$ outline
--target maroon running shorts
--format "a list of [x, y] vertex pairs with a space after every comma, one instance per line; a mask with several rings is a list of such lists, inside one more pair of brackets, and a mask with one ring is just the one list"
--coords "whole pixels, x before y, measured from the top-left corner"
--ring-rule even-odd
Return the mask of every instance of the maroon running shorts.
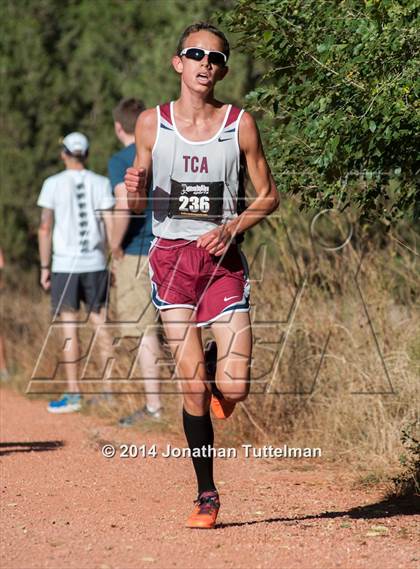
[[196, 320], [197, 326], [204, 326], [218, 319], [229, 312], [249, 312], [249, 285], [247, 264], [244, 256], [237, 245], [231, 245], [224, 257], [215, 257], [202, 248], [198, 248], [196, 242], [180, 239], [173, 240], [158, 238], [152, 244], [149, 254], [149, 261], [153, 303], [158, 309], [163, 310], [182, 307], [196, 310]]

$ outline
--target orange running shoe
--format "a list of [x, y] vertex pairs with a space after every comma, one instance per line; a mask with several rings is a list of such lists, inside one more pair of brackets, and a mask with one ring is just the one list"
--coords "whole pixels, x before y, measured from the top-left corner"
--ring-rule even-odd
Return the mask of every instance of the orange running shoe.
[[186, 527], [201, 529], [214, 529], [220, 505], [219, 495], [218, 495], [217, 491], [205, 491], [200, 493], [195, 503], [195, 507], [193, 512], [190, 516], [187, 521]]
[[231, 416], [235, 408], [236, 403], [227, 400], [220, 396], [212, 395], [210, 404], [211, 410], [216, 419], [226, 419]]

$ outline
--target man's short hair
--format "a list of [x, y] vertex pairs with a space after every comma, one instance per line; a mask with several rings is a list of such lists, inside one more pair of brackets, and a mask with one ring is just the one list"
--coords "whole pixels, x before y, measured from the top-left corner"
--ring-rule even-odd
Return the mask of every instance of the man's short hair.
[[86, 163], [88, 159], [89, 151], [86, 151], [83, 155], [79, 152], [70, 152], [63, 144], [62, 148], [62, 152], [63, 150], [64, 154], [76, 161], [82, 164]]
[[223, 46], [222, 50], [228, 60], [230, 53], [230, 48], [228, 40], [223, 32], [213, 25], [207, 22], [198, 22], [187, 27], [182, 33], [179, 39], [177, 47], [177, 54], [179, 55], [184, 47], [184, 43], [188, 36], [194, 33], [201, 31], [207, 31], [215, 35], [221, 39], [223, 43]]
[[113, 120], [120, 123], [124, 131], [128, 134], [134, 134], [136, 122], [139, 114], [145, 110], [145, 105], [141, 100], [133, 98], [123, 98], [113, 110]]

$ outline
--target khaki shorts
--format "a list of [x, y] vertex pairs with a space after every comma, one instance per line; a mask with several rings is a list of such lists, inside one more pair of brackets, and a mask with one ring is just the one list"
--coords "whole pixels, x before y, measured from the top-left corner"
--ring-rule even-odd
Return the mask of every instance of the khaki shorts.
[[112, 310], [114, 314], [113, 321], [119, 322], [123, 336], [136, 336], [157, 334], [159, 329], [156, 310], [151, 300], [151, 287], [149, 273], [148, 256], [125, 255], [121, 260], [114, 260], [114, 284], [111, 297]]

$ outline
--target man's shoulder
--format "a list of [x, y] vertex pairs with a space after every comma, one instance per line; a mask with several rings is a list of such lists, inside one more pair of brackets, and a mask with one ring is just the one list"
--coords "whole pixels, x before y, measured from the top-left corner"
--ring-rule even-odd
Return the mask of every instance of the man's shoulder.
[[37, 202], [38, 206], [47, 208], [54, 209], [55, 200], [55, 196], [60, 193], [59, 189], [66, 185], [66, 169], [50, 176], [44, 179], [40, 193]]
[[[163, 106], [159, 104], [159, 105], [147, 108], [139, 115], [139, 119], [141, 117], [145, 120], [156, 117], [157, 109], [162, 107]], [[169, 105], [171, 103], [164, 103]]]
[[67, 172], [68, 171], [65, 170], [58, 172], [48, 177], [44, 180], [44, 185], [51, 185], [56, 184], [56, 183], [61, 181], [62, 179], [67, 177]]
[[141, 145], [144, 149], [145, 148], [151, 151], [155, 141], [157, 133], [157, 112], [156, 107], [147, 109], [140, 114], [137, 119], [135, 130], [137, 145]]
[[244, 109], [242, 109], [241, 120], [241, 125], [243, 125], [248, 128], [254, 128], [256, 125], [256, 121], [252, 114], [251, 114], [247, 111]]
[[122, 163], [131, 165], [134, 159], [135, 153], [136, 152], [135, 143], [133, 143], [121, 149], [117, 152], [112, 155], [109, 160], [109, 166], [118, 165]]
[[86, 177], [92, 181], [93, 183], [100, 184], [109, 184], [109, 179], [106, 177], [91, 170], [86, 170]]
[[137, 120], [137, 125], [141, 125], [143, 129], [146, 128], [146, 129], [151, 128], [156, 128], [157, 112], [157, 107], [152, 107], [143, 111], [139, 116]]

